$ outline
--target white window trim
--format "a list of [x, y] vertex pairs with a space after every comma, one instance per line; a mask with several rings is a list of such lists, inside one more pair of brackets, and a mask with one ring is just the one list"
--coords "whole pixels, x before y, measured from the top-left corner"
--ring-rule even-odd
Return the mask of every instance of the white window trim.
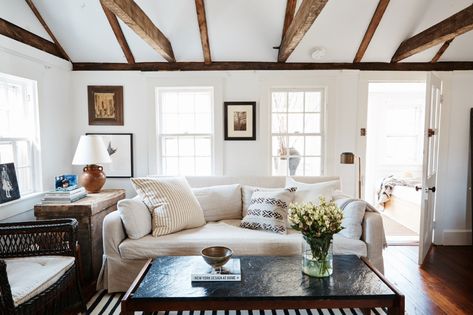
[[[178, 87], [156, 87], [156, 102], [155, 100], [156, 115], [155, 119], [156, 125], [156, 168], [159, 175], [163, 175], [162, 162], [162, 136], [172, 137], [189, 136], [189, 137], [202, 136], [210, 136], [211, 140], [211, 175], [214, 175], [218, 173], [216, 165], [217, 153], [215, 131], [215, 90], [213, 86], [188, 86], [182, 87], [176, 86]], [[162, 106], [162, 91], [171, 92], [179, 92], [184, 90], [191, 92], [209, 91], [211, 94], [211, 132], [203, 134], [201, 133], [187, 133], [183, 134], [179, 133], [167, 134], [163, 134], [161, 128]]]
[[[8, 205], [17, 201], [26, 200], [39, 194], [43, 191], [42, 182], [42, 166], [40, 152], [40, 138], [39, 115], [37, 82], [33, 80], [19, 77], [3, 73], [0, 73], [0, 80], [12, 84], [21, 85], [27, 95], [23, 95], [24, 100], [32, 103], [33, 116], [35, 121], [35, 129], [36, 127], [34, 138], [16, 137], [0, 137], [0, 141], [9, 141], [13, 142], [26, 141], [30, 144], [30, 160], [32, 171], [32, 180], [33, 190], [26, 193], [20, 192], [21, 195], [19, 199], [5, 203], [0, 205]], [[14, 160], [16, 161], [17, 154], [16, 145], [14, 145]]]
[[[321, 156], [320, 154], [321, 162], [321, 169], [320, 176], [325, 176], [326, 157], [327, 147], [326, 149], [327, 127], [326, 129], [327, 123], [326, 111], [327, 103], [327, 87], [278, 87], [276, 88], [269, 88], [269, 102], [268, 107], [269, 115], [268, 113], [269, 121], [269, 158], [268, 157], [269, 172], [270, 176], [276, 176], [272, 174], [272, 162], [273, 157], [272, 136], [280, 133], [273, 133], [272, 130], [272, 94], [275, 92], [321, 92], [321, 107], [320, 111], [321, 119], [320, 133], [303, 133], [299, 135], [308, 136], [314, 135], [317, 136], [321, 136]], [[305, 114], [305, 108], [303, 112], [296, 112]], [[305, 176], [312, 176], [310, 175], [302, 175]], [[305, 118], [303, 122], [305, 125]], [[305, 142], [304, 147], [305, 149]]]

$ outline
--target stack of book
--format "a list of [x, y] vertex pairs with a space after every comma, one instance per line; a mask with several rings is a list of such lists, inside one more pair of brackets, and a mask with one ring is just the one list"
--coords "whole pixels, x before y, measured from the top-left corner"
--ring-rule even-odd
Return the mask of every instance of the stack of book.
[[240, 259], [236, 258], [237, 259], [230, 259], [222, 268], [214, 269], [208, 265], [202, 260], [194, 266], [191, 276], [191, 281], [197, 281], [195, 282], [206, 281], [241, 281]]
[[47, 192], [42, 200], [43, 205], [44, 204], [56, 204], [71, 203], [83, 198], [87, 195], [86, 190], [82, 187], [77, 187], [77, 188], [69, 190], [53, 191]]

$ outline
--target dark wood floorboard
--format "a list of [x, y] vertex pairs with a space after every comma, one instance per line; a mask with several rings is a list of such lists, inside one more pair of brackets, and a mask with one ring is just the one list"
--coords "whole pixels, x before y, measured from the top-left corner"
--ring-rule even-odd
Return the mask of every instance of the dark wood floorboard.
[[399, 288], [401, 292], [405, 294], [406, 302], [406, 311], [408, 315], [420, 314], [424, 315], [439, 314], [473, 314], [473, 246], [434, 246], [422, 266], [417, 265], [418, 246], [390, 246], [384, 251], [385, 267], [385, 274], [388, 279]]

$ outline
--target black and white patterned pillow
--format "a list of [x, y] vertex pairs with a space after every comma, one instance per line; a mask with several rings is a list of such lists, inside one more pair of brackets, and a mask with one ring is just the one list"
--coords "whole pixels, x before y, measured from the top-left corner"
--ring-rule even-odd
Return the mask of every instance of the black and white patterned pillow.
[[250, 204], [248, 208], [246, 216], [242, 220], [240, 224], [241, 227], [255, 230], [261, 230], [273, 232], [275, 233], [286, 234], [287, 230], [287, 213], [289, 204], [293, 201], [296, 188], [286, 188], [286, 189], [266, 191], [255, 191], [252, 195]]

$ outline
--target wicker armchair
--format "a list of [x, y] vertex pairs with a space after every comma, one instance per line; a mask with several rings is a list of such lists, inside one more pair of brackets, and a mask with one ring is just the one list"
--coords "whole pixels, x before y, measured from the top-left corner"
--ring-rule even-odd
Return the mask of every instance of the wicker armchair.
[[[77, 253], [77, 236], [78, 222], [74, 219], [62, 219], [60, 220], [50, 220], [0, 224], [0, 314], [60, 314], [66, 309], [79, 303], [82, 311], [86, 311], [79, 282], [78, 258]], [[38, 282], [42, 281], [40, 271], [35, 269], [34, 266], [44, 267], [40, 262], [35, 266], [35, 260], [43, 259], [51, 262], [56, 265], [63, 261], [68, 262], [61, 269], [51, 276], [47, 275], [48, 281], [38, 286]], [[13, 277], [28, 289], [35, 289], [19, 300], [15, 292], [19, 290], [12, 281]], [[33, 265], [31, 272], [20, 272], [21, 268], [28, 268]], [[10, 282], [7, 272], [7, 267], [10, 263]], [[30, 286], [25, 286], [24, 281]]]

